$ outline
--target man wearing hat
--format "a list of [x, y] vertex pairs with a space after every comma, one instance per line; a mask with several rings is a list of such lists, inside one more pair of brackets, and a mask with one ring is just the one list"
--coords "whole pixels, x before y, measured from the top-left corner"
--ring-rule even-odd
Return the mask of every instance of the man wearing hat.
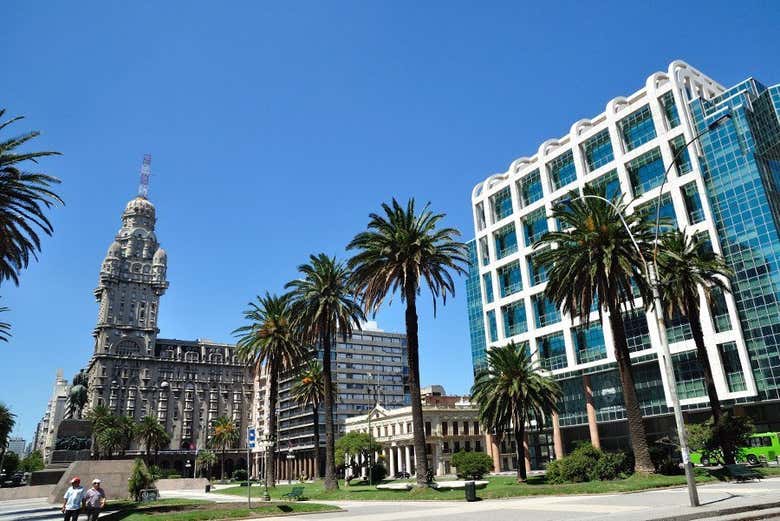
[[84, 501], [84, 490], [80, 485], [80, 477], [74, 477], [71, 481], [71, 487], [67, 489], [64, 495], [64, 503], [61, 511], [64, 513], [64, 521], [77, 521]]
[[100, 513], [105, 504], [106, 498], [105, 491], [100, 487], [101, 482], [100, 479], [95, 478], [92, 482], [92, 488], [86, 491], [85, 496], [85, 500], [87, 516], [87, 521], [97, 521]]

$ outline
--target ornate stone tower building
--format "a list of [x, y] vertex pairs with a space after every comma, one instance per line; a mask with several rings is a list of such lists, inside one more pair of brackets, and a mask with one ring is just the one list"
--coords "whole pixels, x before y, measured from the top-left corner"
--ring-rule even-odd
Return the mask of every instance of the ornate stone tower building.
[[[99, 305], [97, 324], [94, 330], [94, 353], [87, 366], [89, 406], [104, 405], [116, 414], [126, 415], [137, 421], [147, 415], [155, 416], [165, 427], [172, 439], [169, 447], [159, 455], [161, 466], [174, 468], [185, 475], [193, 471], [185, 463], [194, 459], [195, 451], [207, 447], [211, 434], [211, 422], [220, 415], [230, 417], [239, 429], [241, 439], [226, 461], [226, 472], [245, 464], [246, 430], [251, 417], [252, 381], [249, 369], [236, 358], [234, 345], [217, 343], [201, 339], [191, 341], [158, 338], [159, 299], [168, 289], [166, 252], [160, 247], [155, 234], [156, 213], [154, 205], [142, 195], [128, 202], [122, 216], [122, 225], [109, 248], [100, 270], [98, 286], [94, 292]], [[133, 444], [130, 453], [143, 448]]]
[[167, 255], [159, 245], [154, 230], [156, 220], [155, 207], [146, 199], [139, 196], [128, 203], [122, 216], [122, 225], [109, 249], [101, 267], [98, 287], [94, 290], [99, 306], [97, 325], [94, 332], [96, 353], [109, 353], [121, 355], [152, 355], [158, 331], [157, 322], [159, 299], [169, 286], [166, 279]]

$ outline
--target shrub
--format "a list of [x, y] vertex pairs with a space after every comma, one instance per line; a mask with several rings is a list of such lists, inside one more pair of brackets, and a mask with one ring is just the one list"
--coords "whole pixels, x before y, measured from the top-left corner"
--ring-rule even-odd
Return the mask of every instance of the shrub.
[[378, 462], [371, 466], [371, 476], [373, 483], [378, 483], [385, 479], [387, 475], [387, 470], [383, 464]]
[[235, 469], [232, 475], [233, 480], [238, 481], [246, 481], [247, 479], [247, 471], [244, 469]]
[[142, 459], [136, 457], [128, 483], [128, 490], [130, 494], [136, 501], [140, 501], [140, 495], [142, 490], [150, 488], [154, 482], [153, 478]]
[[482, 452], [467, 452], [462, 450], [452, 456], [452, 463], [456, 468], [458, 477], [464, 479], [480, 479], [493, 469], [493, 462], [490, 456]]
[[627, 458], [625, 453], [619, 452], [612, 453], [604, 452], [596, 462], [591, 475], [593, 480], [611, 480], [625, 477], [629, 473], [629, 469], [627, 465]]

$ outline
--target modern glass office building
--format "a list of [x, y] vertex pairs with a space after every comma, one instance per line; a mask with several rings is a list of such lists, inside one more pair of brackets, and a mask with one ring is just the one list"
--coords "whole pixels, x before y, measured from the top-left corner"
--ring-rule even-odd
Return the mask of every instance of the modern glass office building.
[[[532, 464], [541, 465], [555, 453], [553, 440], [558, 439], [557, 452], [567, 451], [575, 441], [584, 439], [608, 448], [626, 447], [628, 441], [621, 390], [614, 357], [608, 314], [601, 321], [594, 310], [589, 328], [567, 316], [544, 298], [546, 274], [536, 262], [532, 245], [545, 231], [558, 229], [550, 211], [557, 201], [587, 185], [603, 185], [610, 196], [621, 191], [633, 211], [646, 211], [660, 194], [661, 212], [679, 227], [708, 241], [713, 250], [724, 255], [735, 274], [731, 293], [719, 294], [709, 303], [702, 301], [701, 321], [718, 392], [725, 406], [738, 406], [755, 418], [758, 429], [780, 429], [780, 370], [780, 197], [780, 86], [766, 88], [752, 78], [728, 89], [682, 61], [674, 61], [666, 71], [649, 75], [642, 90], [610, 100], [603, 114], [575, 122], [566, 136], [543, 142], [533, 156], [515, 159], [506, 172], [492, 175], [474, 188], [472, 195], [475, 235], [472, 245], [472, 269], [466, 285], [475, 369], [484, 363], [485, 349], [511, 341], [528, 347], [544, 369], [550, 371], [565, 390], [559, 413], [548, 426], [535, 426], [530, 441]], [[650, 436], [661, 436], [673, 431], [667, 383], [658, 359], [659, 335], [651, 315], [637, 298], [633, 309], [624, 312], [625, 330], [633, 360], [637, 390]], [[667, 323], [680, 399], [690, 415], [708, 409], [707, 397], [689, 326], [683, 317], [675, 317]], [[697, 135], [726, 113], [731, 115], [695, 141]], [[665, 168], [671, 167], [667, 182], [661, 187]]]

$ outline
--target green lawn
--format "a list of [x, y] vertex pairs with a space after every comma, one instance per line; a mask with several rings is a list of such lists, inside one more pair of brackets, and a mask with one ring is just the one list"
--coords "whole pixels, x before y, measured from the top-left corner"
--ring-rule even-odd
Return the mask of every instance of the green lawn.
[[[555, 485], [546, 483], [544, 477], [531, 477], [526, 484], [517, 484], [513, 476], [488, 476], [489, 485], [485, 488], [477, 491], [477, 495], [482, 499], [546, 495], [567, 495], [630, 492], [656, 488], [686, 485], [684, 475], [675, 476], [653, 475], [634, 475], [626, 479]], [[339, 490], [327, 492], [323, 489], [323, 482], [304, 485], [304, 496], [309, 499], [320, 500], [455, 500], [464, 499], [464, 490], [438, 491], [434, 489], [423, 489], [407, 491], [378, 490], [363, 484], [345, 487], [343, 481], [339, 482]], [[697, 482], [704, 483], [725, 479], [721, 472], [715, 471], [711, 473], [703, 469], [697, 469]], [[297, 485], [279, 485], [274, 489], [270, 489], [271, 499], [278, 499]], [[248, 493], [246, 487], [230, 487], [216, 492], [244, 496]], [[780, 475], [780, 468], [772, 467], [760, 469], [766, 476]], [[253, 498], [261, 494], [262, 487], [255, 485], [252, 489]]]
[[104, 515], [100, 518], [109, 521], [198, 521], [221, 520], [262, 517], [311, 512], [336, 511], [340, 509], [332, 506], [306, 502], [291, 502], [260, 504], [256, 503], [251, 510], [240, 503], [215, 503], [210, 501], [169, 499], [140, 504], [128, 501], [110, 502], [107, 508], [112, 509], [119, 506], [120, 510]]

